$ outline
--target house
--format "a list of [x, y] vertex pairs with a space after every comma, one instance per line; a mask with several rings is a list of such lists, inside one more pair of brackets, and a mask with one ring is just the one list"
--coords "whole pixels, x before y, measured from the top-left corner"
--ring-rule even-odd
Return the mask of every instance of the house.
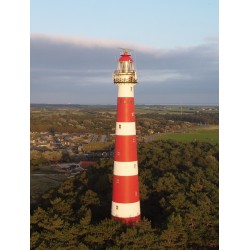
[[80, 161], [79, 165], [81, 165], [79, 166], [85, 170], [89, 169], [90, 167], [96, 164], [96, 162], [92, 161]]

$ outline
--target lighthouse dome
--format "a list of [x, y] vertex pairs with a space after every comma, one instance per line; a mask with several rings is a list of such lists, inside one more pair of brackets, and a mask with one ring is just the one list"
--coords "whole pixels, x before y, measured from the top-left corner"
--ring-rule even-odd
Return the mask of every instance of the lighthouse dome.
[[133, 62], [133, 59], [130, 57], [131, 55], [130, 56], [126, 50], [121, 56], [119, 59], [119, 62], [125, 62], [123, 61]]

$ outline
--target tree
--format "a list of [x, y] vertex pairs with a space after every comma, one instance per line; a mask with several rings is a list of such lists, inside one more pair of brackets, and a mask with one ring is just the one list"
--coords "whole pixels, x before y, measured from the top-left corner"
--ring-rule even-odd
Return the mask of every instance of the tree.
[[137, 223], [132, 226], [124, 226], [123, 232], [117, 236], [116, 245], [117, 246], [121, 249], [155, 249], [156, 246], [158, 241], [158, 236], [156, 232], [156, 230], [151, 227], [151, 223], [148, 219], [143, 219], [143, 220], [138, 223]]
[[62, 157], [62, 152], [56, 151], [46, 151], [42, 153], [42, 157], [43, 157], [48, 161], [53, 162], [57, 162], [61, 161]]
[[[113, 163], [112, 159], [101, 160], [89, 170], [65, 181], [57, 188], [44, 193], [36, 207], [32, 210], [31, 221], [31, 249], [159, 249], [218, 249], [218, 226], [219, 222], [218, 183], [218, 172], [219, 166], [217, 157], [218, 147], [205, 143], [183, 143], [171, 141], [158, 141], [139, 145], [139, 168], [142, 216], [147, 217], [140, 222], [133, 225], [127, 225], [110, 219], [110, 212], [112, 188], [112, 175]], [[154, 155], [159, 156], [157, 161]]]

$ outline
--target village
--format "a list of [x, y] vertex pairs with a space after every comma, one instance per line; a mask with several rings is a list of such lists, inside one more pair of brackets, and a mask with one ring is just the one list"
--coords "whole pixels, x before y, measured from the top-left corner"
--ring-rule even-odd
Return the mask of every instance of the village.
[[43, 166], [41, 170], [42, 165], [49, 167], [49, 172], [55, 172], [58, 174], [74, 175], [87, 170], [89, 167], [94, 165], [98, 159], [105, 158], [109, 158], [113, 156], [113, 142], [114, 138], [111, 136], [103, 135], [99, 135], [91, 133], [62, 133], [40, 132], [30, 132], [30, 152], [31, 150], [30, 158], [32, 165], [32, 174], [39, 174], [44, 168]]
[[74, 134], [66, 133], [62, 133], [40, 132], [31, 132], [30, 137], [30, 149], [39, 150], [48, 150], [71, 149], [73, 148], [78, 150], [79, 151], [83, 151], [83, 144], [87, 144], [91, 142], [107, 142], [109, 138], [105, 135], [98, 135], [90, 133], [72, 133]]

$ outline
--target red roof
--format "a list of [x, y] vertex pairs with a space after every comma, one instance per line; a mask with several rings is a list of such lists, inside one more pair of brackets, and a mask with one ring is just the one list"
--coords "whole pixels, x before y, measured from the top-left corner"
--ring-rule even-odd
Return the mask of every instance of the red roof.
[[119, 63], [120, 62], [126, 61], [133, 62], [133, 60], [130, 56], [132, 55], [129, 55], [127, 51], [125, 51], [124, 54], [123, 53], [119, 59]]
[[92, 161], [82, 161], [81, 160], [80, 165], [82, 168], [87, 168], [91, 166], [95, 165], [96, 162]]

